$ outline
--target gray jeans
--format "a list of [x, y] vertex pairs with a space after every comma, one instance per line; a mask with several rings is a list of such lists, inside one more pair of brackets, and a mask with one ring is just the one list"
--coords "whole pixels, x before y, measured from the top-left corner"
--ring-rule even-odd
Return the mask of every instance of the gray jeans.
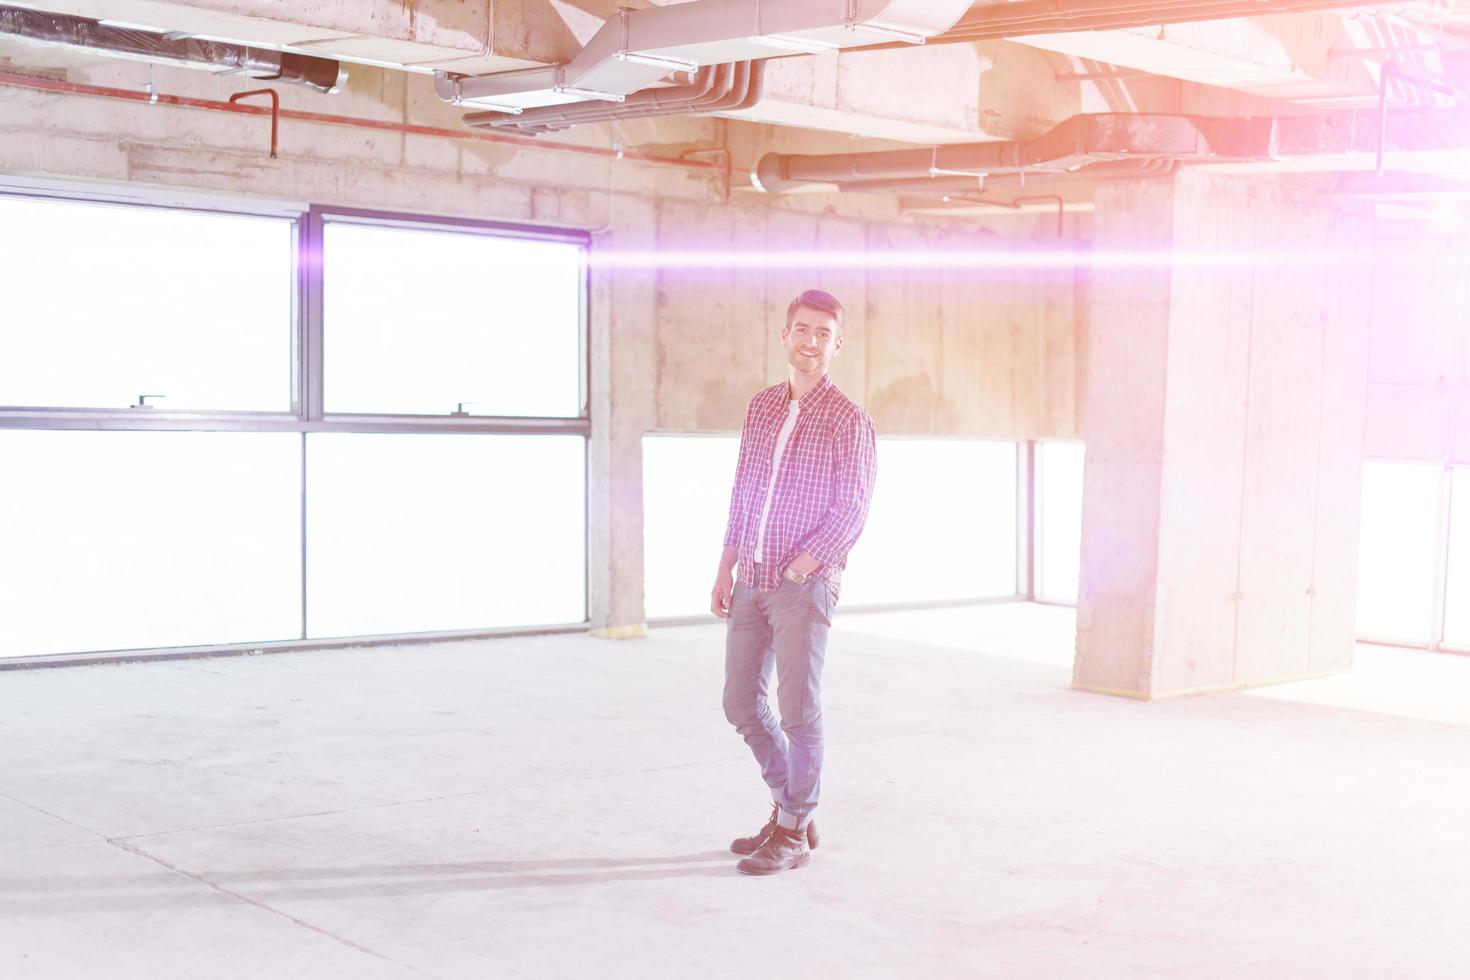
[[[834, 602], [824, 582], [816, 577], [801, 586], [783, 578], [778, 591], [766, 593], [736, 582], [727, 623], [726, 672], [723, 701], [725, 715], [751, 748], [780, 813], [778, 818], [784, 827], [805, 827], [818, 802], [823, 751], [821, 677]], [[779, 725], [769, 709], [768, 691], [773, 669], [778, 677]]]

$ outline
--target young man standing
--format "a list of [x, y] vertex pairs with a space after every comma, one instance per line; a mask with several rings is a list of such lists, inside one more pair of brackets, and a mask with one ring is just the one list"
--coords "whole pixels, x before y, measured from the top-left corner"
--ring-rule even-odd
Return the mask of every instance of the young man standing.
[[[870, 417], [831, 383], [827, 369], [842, 347], [843, 306], [829, 293], [809, 289], [791, 302], [780, 337], [787, 351], [788, 381], [761, 391], [750, 402], [744, 424], [723, 552], [711, 597], [711, 612], [727, 621], [724, 712], [754, 753], [774, 801], [770, 819], [754, 836], [733, 841], [730, 850], [746, 856], [736, 866], [745, 874], [771, 874], [806, 864], [818, 838], [812, 816], [818, 801], [823, 750], [820, 690], [826, 643], [847, 554], [863, 530], [875, 476], [875, 431]], [[767, 694], [773, 668], [778, 676], [779, 725], [769, 709]]]

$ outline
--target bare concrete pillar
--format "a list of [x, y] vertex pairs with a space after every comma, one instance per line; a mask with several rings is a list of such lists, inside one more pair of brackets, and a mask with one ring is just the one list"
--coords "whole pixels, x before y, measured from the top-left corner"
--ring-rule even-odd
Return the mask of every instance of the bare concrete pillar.
[[593, 636], [622, 639], [647, 635], [644, 607], [642, 464], [642, 437], [655, 424], [657, 288], [656, 271], [650, 266], [617, 267], [598, 262], [598, 256], [613, 253], [652, 253], [656, 247], [657, 212], [651, 201], [615, 194], [609, 202], [609, 226], [618, 230], [596, 236], [591, 249], [592, 270], [589, 303], [592, 425], [588, 464], [589, 616]]
[[[1120, 184], [1098, 190], [1094, 245], [1100, 263], [1092, 275], [1082, 421], [1087, 448], [1075, 687], [1142, 698], [1245, 687], [1344, 670], [1351, 665], [1370, 303], [1371, 217], [1311, 192], [1263, 178], [1185, 171], [1169, 184]], [[1166, 256], [1161, 263], [1109, 267], [1106, 257], [1148, 252]]]

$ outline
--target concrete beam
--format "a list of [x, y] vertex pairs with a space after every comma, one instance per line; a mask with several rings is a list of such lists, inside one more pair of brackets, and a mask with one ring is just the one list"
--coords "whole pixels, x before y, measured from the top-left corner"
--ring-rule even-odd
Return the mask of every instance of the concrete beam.
[[[1104, 31], [1086, 31], [1028, 36], [1014, 39], [1020, 44], [1109, 65], [1272, 98], [1316, 103], [1371, 100], [1376, 94], [1382, 53], [1372, 56], [1361, 53], [1408, 47], [1414, 54], [1415, 71], [1433, 76], [1441, 73], [1436, 38], [1418, 24], [1371, 11], [1284, 14]], [[1421, 92], [1409, 90], [1396, 94], [1396, 101], [1421, 101]]]

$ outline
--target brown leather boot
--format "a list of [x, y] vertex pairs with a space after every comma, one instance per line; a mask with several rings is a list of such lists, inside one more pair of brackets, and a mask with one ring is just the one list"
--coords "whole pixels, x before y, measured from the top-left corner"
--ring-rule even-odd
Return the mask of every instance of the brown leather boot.
[[[744, 855], [752, 854], [769, 838], [777, 825], [778, 806], [773, 805], [770, 817], [764, 826], [752, 836], [737, 838], [731, 842], [730, 849], [733, 853]], [[818, 845], [819, 841], [814, 820], [809, 822], [806, 831], [807, 846], [811, 849], [815, 849]]]
[[736, 863], [739, 873], [750, 875], [769, 875], [804, 866], [810, 861], [810, 852], [804, 831], [785, 828], [778, 825], [762, 845], [752, 854]]

